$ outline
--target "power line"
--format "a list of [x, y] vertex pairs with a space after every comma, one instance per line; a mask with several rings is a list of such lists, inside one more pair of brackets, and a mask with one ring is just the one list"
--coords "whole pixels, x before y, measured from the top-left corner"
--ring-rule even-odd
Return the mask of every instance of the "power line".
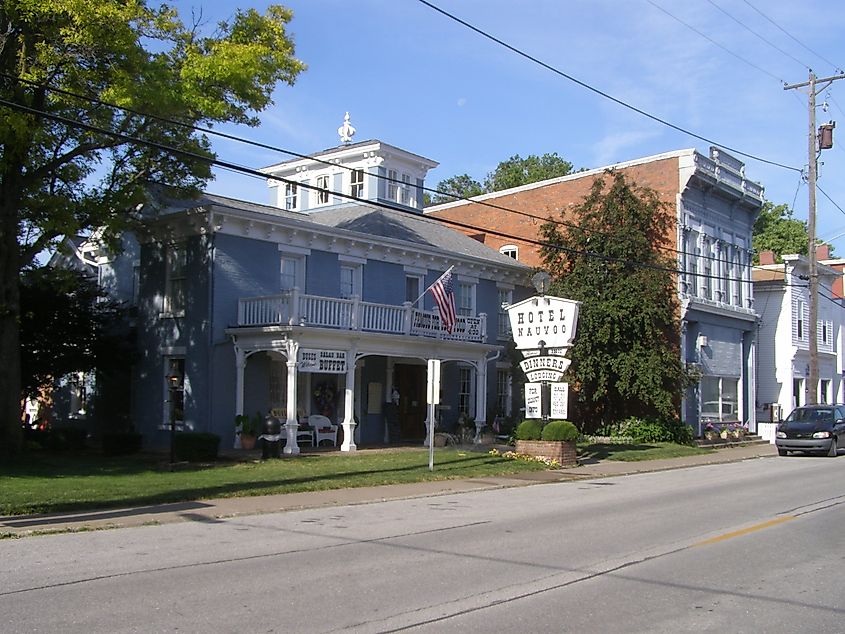
[[[147, 117], [164, 123], [223, 138], [237, 142], [309, 160], [334, 168], [339, 168], [352, 172], [355, 168], [275, 146], [190, 123], [164, 117], [111, 103], [97, 98], [82, 95], [56, 87], [13, 76], [0, 71], [0, 76], [26, 84], [68, 96], [85, 102], [89, 102], [143, 117]], [[544, 223], [551, 223], [573, 229], [580, 229], [579, 225], [559, 219], [541, 216], [486, 201], [452, 195], [443, 191], [423, 186], [420, 190], [449, 196], [461, 201], [511, 213]], [[666, 246], [664, 250], [687, 256], [720, 262], [720, 258], [681, 250]], [[376, 173], [372, 175], [378, 179], [402, 185], [406, 183], [399, 179]], [[242, 173], [237, 170], [223, 166], [217, 167], [235, 173]], [[265, 180], [269, 175], [260, 171], [261, 176], [250, 175]], [[607, 235], [595, 230], [591, 235]], [[525, 241], [525, 238], [510, 236], [516, 239]], [[284, 181], [294, 184], [298, 181]]]
[[711, 5], [752, 34], [765, 43], [779, 52], [788, 57], [803, 67], [807, 70], [811, 70], [810, 66], [806, 64], [789, 53], [780, 48], [749, 27], [741, 21], [714, 2], [714, 0], [707, 0]]
[[670, 17], [721, 49], [749, 66], [767, 75], [782, 84], [786, 83], [785, 81], [763, 68], [746, 59], [724, 46], [701, 31], [673, 14], [666, 9], [656, 3], [652, 0], [645, 0], [650, 4]]
[[786, 35], [805, 49], [820, 59], [824, 61], [837, 71], [841, 70], [841, 66], [831, 62], [815, 51], [804, 44], [758, 8], [749, 2], [749, 0], [743, 0], [746, 4]]
[[[398, 213], [411, 214], [423, 221], [447, 224], [467, 229], [478, 230], [474, 226], [454, 220], [446, 219], [431, 220], [404, 208], [377, 201], [362, 199], [353, 195], [305, 183], [299, 183], [290, 179], [274, 175], [268, 175], [253, 169], [233, 163], [153, 141], [110, 130], [10, 101], [0, 98], [0, 105], [57, 122], [66, 126], [75, 127], [118, 139], [123, 142], [141, 145], [164, 152], [178, 155], [248, 175], [298, 185], [310, 190], [326, 193], [341, 198], [373, 207], [384, 208]], [[620, 258], [583, 250], [573, 249], [553, 243], [531, 239], [489, 229], [488, 233], [575, 255], [615, 262], [634, 267], [660, 271], [676, 275], [704, 279], [724, 280], [728, 282], [750, 283], [751, 279], [733, 278], [728, 275], [718, 275], [684, 271], [678, 269]]]
[[827, 198], [829, 202], [835, 206], [839, 211], [845, 215], [845, 210], [830, 197], [817, 183], [816, 188]]
[[438, 7], [427, 0], [417, 0], [422, 4], [475, 32], [480, 35], [562, 77], [586, 89], [645, 117], [684, 134], [750, 159], [792, 171], [800, 172], [800, 169], [756, 156], [717, 142], [662, 119], [594, 87], [509, 44], [498, 38]]

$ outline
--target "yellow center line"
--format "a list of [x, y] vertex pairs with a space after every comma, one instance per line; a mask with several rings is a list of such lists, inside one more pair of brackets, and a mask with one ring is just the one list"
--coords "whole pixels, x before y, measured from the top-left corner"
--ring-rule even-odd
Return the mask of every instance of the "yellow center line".
[[727, 533], [707, 539], [692, 545], [693, 546], [702, 546], [711, 544], [737, 537], [778, 525], [787, 521], [797, 519], [797, 516], [784, 516], [739, 530]]

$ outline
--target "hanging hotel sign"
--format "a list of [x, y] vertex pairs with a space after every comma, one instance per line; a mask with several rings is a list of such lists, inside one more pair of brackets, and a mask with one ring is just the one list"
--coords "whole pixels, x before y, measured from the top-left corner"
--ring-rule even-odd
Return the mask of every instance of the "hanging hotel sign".
[[322, 373], [345, 374], [347, 371], [347, 351], [316, 349], [312, 349], [300, 348], [298, 356], [298, 371], [306, 373]]
[[546, 348], [565, 348], [571, 345], [575, 335], [580, 302], [557, 297], [541, 295], [532, 297], [507, 307], [512, 333], [517, 349], [540, 349], [541, 345]]

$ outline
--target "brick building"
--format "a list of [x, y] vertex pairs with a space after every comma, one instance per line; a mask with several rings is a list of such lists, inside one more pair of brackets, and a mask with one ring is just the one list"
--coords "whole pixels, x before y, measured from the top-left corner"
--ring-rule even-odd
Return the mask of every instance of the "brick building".
[[681, 417], [700, 434], [705, 423], [743, 422], [755, 430], [755, 336], [757, 316], [754, 309], [751, 275], [753, 224], [763, 203], [763, 187], [745, 178], [745, 164], [717, 148], [711, 148], [708, 156], [693, 149], [678, 150], [475, 197], [425, 208], [426, 216], [471, 226], [461, 230], [491, 247], [530, 266], [539, 267], [539, 228], [547, 218], [566, 219], [568, 210], [581, 203], [590, 190], [594, 181], [609, 169], [622, 173], [631, 184], [653, 189], [675, 212], [672, 242], [677, 254], [677, 286], [681, 315], [681, 358], [701, 371], [701, 381], [684, 395]]

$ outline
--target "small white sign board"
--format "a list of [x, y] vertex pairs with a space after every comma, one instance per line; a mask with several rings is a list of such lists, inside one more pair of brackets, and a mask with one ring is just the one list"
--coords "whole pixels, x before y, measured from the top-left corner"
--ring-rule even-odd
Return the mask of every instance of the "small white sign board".
[[568, 383], [551, 383], [551, 402], [550, 419], [566, 419], [568, 416]]
[[542, 398], [541, 393], [542, 383], [525, 383], [525, 414], [526, 418], [542, 418]]

